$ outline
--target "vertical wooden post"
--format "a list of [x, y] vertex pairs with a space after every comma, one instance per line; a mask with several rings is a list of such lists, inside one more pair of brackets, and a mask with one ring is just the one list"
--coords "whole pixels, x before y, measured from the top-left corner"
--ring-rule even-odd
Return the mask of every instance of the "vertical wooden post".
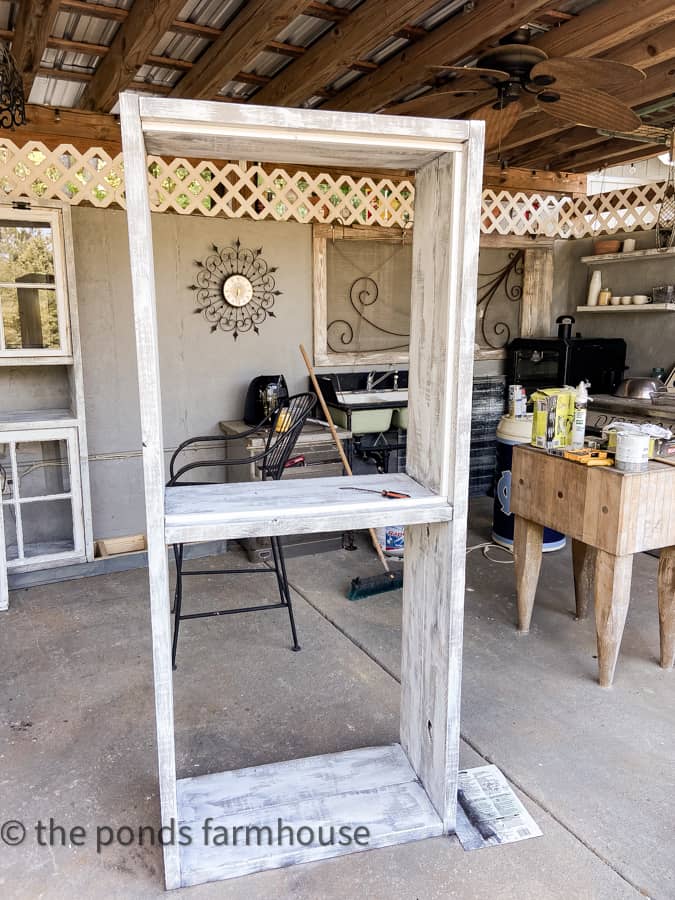
[[516, 514], [514, 518], [514, 555], [519, 631], [525, 635], [529, 632], [542, 558], [543, 526]]
[[632, 554], [621, 556], [616, 556], [598, 548], [596, 552], [594, 596], [598, 654], [599, 682], [602, 687], [610, 687], [613, 680], [630, 599], [633, 558]]
[[9, 605], [6, 555], [3, 514], [3, 506], [0, 497], [0, 611], [7, 610]]
[[523, 289], [520, 307], [520, 337], [542, 337], [550, 335], [553, 286], [553, 248], [532, 248], [525, 249], [523, 273]]
[[658, 572], [658, 598], [660, 633], [660, 664], [662, 668], [672, 669], [675, 662], [675, 546], [661, 549]]
[[407, 468], [410, 475], [429, 488], [448, 497], [453, 506], [453, 522], [406, 528], [406, 571], [403, 594], [401, 712], [401, 743], [447, 831], [455, 829], [459, 740], [461, 671], [471, 408], [471, 377], [473, 359], [483, 147], [483, 123], [471, 123], [467, 152], [460, 161], [450, 153], [439, 157], [416, 172], [416, 217], [413, 238], [409, 403], [410, 417], [407, 448]]
[[[148, 548], [148, 558], [151, 612], [160, 798], [162, 825], [167, 826], [177, 819], [176, 786], [168, 567], [164, 531], [164, 478], [163, 439], [151, 218], [147, 180], [146, 155], [140, 116], [138, 96], [127, 93], [120, 95], [123, 150], [125, 165], [126, 194], [138, 367]], [[180, 887], [179, 846], [173, 842], [163, 847], [166, 889]]]
[[576, 619], [581, 621], [587, 617], [590, 601], [593, 595], [594, 574], [595, 566], [595, 548], [578, 540], [572, 539], [572, 549], [575, 595]]

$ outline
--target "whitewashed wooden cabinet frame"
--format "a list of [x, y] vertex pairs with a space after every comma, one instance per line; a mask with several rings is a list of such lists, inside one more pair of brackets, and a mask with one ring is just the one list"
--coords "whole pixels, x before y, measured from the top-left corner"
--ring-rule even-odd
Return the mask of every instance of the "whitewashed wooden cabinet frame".
[[[483, 149], [483, 123], [147, 98], [127, 92], [121, 95], [121, 118], [138, 361], [148, 545], [159, 779], [162, 823], [197, 823], [212, 813], [222, 822], [263, 820], [272, 807], [283, 818], [337, 816], [371, 828], [371, 848], [454, 831], [456, 810], [471, 397], [466, 387], [472, 376]], [[395, 503], [379, 496], [342, 491], [346, 478], [165, 489], [155, 283], [146, 155], [170, 158], [243, 159], [333, 167], [371, 167], [413, 170], [416, 174], [411, 323], [407, 473], [395, 477], [412, 497]], [[408, 525], [403, 600], [400, 746], [355, 749], [344, 753], [176, 781], [167, 543], [223, 534], [251, 536], [355, 528], [384, 523]], [[233, 852], [234, 848], [204, 848], [197, 839], [190, 847], [164, 846], [165, 886], [173, 888], [363, 849], [353, 846]], [[382, 476], [359, 476], [353, 480], [365, 486]]]

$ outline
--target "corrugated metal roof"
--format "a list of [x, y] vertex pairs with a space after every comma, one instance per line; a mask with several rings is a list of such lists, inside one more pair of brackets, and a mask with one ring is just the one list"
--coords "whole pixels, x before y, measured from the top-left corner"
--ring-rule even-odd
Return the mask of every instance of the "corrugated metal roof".
[[[54, 79], [38, 78], [34, 83], [30, 98], [33, 103], [67, 106], [76, 105], [85, 87], [84, 83], [72, 82], [58, 77], [58, 70], [93, 73], [103, 56], [49, 48], [43, 55], [42, 66], [55, 69]], [[120, 27], [120, 23], [77, 12], [62, 10], [57, 15], [52, 35], [62, 39], [109, 46]], [[247, 0], [187, 0], [178, 16], [182, 21], [222, 30], [236, 15]], [[210, 39], [168, 30], [153, 48], [153, 55], [191, 62], [197, 60], [210, 46]], [[307, 13], [297, 17], [276, 36], [276, 40], [300, 47], [309, 47], [334, 27], [334, 23]], [[410, 24], [431, 31], [450, 18], [464, 13], [468, 0], [440, 0], [424, 14], [411, 20]], [[273, 77], [293, 62], [293, 58], [276, 52], [262, 51], [243, 68], [248, 73]], [[148, 64], [141, 67], [136, 75], [135, 81], [155, 84], [164, 89], [177, 83], [181, 76], [180, 69]], [[410, 42], [406, 38], [389, 36], [364, 56], [364, 60], [381, 64], [405, 48]], [[257, 85], [233, 81], [221, 87], [220, 94], [245, 99], [255, 95]], [[16, 15], [17, 3], [0, 0], [0, 27], [11, 28]], [[559, 0], [555, 8], [561, 12], [576, 13], [599, 0]], [[363, 76], [353, 69], [341, 73], [327, 89], [340, 90]], [[329, 5], [339, 9], [354, 10], [366, 0], [327, 0]], [[97, 4], [129, 10], [134, 0], [97, 0]], [[321, 105], [321, 97], [314, 95], [307, 100], [306, 106]], [[473, 61], [455, 60], [458, 65]], [[541, 13], [540, 20], [545, 22], [545, 13]]]

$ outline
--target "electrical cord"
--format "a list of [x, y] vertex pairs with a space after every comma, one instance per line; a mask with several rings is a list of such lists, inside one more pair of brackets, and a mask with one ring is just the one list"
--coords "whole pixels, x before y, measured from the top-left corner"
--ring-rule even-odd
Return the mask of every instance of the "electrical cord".
[[[513, 551], [509, 548], [505, 547], [493, 541], [488, 541], [466, 548], [466, 555], [476, 550], [481, 550], [484, 557], [490, 561], [497, 564], [514, 564]], [[509, 555], [510, 559], [496, 559], [488, 553], [489, 548], [493, 547]]]

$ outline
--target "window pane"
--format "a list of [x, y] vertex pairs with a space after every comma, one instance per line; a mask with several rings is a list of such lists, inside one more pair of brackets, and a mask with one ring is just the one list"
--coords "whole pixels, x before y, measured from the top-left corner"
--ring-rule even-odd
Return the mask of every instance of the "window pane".
[[15, 506], [11, 504], [3, 504], [3, 515], [6, 555], [8, 560], [13, 560], [18, 558], [18, 551], [16, 533], [16, 517]]
[[[30, 280], [43, 283], [47, 280], [45, 276], [51, 276], [53, 282], [54, 264], [53, 239], [51, 225], [43, 222], [20, 224], [0, 220], [0, 282], [14, 282], [18, 280]], [[28, 279], [25, 276], [36, 276]]]
[[3, 501], [13, 497], [13, 483], [11, 461], [9, 451], [9, 443], [0, 443], [0, 494]]
[[65, 440], [25, 442], [16, 443], [16, 456], [18, 475], [18, 497], [23, 498], [65, 493], [70, 492], [70, 480], [68, 446]]
[[4, 349], [12, 350], [23, 349], [59, 349], [60, 343], [56, 295], [53, 289], [19, 286], [15, 288], [0, 288], [0, 305], [2, 312], [5, 345]]
[[20, 511], [23, 532], [24, 554], [27, 558], [49, 554], [63, 553], [74, 549], [72, 510], [70, 499], [39, 501], [21, 504]]

